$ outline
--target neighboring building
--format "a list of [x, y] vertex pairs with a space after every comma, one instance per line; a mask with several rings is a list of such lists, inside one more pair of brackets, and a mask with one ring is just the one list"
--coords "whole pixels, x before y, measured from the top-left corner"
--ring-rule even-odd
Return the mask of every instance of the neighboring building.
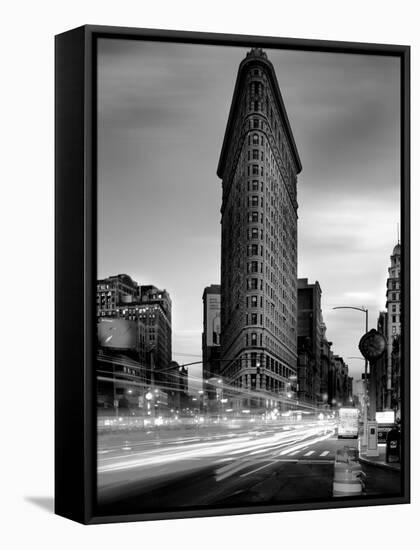
[[291, 378], [296, 378], [297, 360], [297, 207], [296, 194], [297, 176], [302, 167], [273, 66], [261, 48], [253, 48], [240, 64], [217, 172], [222, 181], [223, 194], [221, 212], [222, 239], [221, 262], [221, 356], [223, 377], [231, 390], [237, 394], [239, 406], [265, 407], [279, 404]]
[[117, 275], [98, 281], [97, 286], [97, 315], [98, 323], [110, 318], [123, 319], [140, 323], [144, 326], [144, 330], [139, 328], [139, 338], [143, 338], [143, 344], [139, 342], [138, 347], [143, 349], [148, 369], [147, 379], [149, 384], [157, 384], [164, 392], [168, 381], [166, 374], [169, 368], [172, 356], [171, 305], [171, 300], [167, 291], [158, 289], [152, 285], [140, 286], [127, 275]]
[[353, 404], [352, 385], [352, 378], [349, 377], [348, 372], [348, 365], [344, 362], [343, 358], [337, 355], [332, 355], [332, 364], [330, 372], [329, 389], [330, 402], [332, 406], [348, 406]]
[[322, 403], [324, 405], [328, 404], [329, 398], [328, 394], [329, 388], [328, 383], [333, 354], [332, 347], [332, 342], [327, 340], [326, 333], [326, 327], [325, 323], [321, 323], [321, 343], [320, 347], [321, 351], [320, 383], [320, 391]]
[[145, 349], [145, 326], [139, 321], [122, 319], [118, 318], [102, 317], [98, 322], [97, 371], [96, 369], [98, 414], [110, 415], [111, 409], [122, 414], [137, 415], [142, 414], [143, 404], [143, 398], [147, 390], [147, 369]]
[[129, 350], [106, 348], [99, 347], [97, 355], [97, 400], [98, 414], [108, 416], [117, 412], [123, 415], [141, 415], [145, 413], [144, 408], [145, 404], [144, 400], [144, 396], [147, 391], [146, 371], [145, 366], [138, 361], [137, 353], [133, 350]]
[[167, 376], [167, 381], [168, 407], [175, 413], [181, 413], [187, 406], [189, 402], [188, 387], [188, 372], [186, 368], [179, 365], [176, 361], [171, 361]]
[[97, 281], [97, 294], [96, 298], [97, 308], [97, 318], [110, 317], [115, 317], [116, 315], [117, 306], [128, 300], [135, 300], [138, 290], [138, 284], [130, 278], [127, 274], [120, 274]]
[[317, 280], [314, 284], [309, 284], [307, 278], [300, 278], [298, 281], [298, 311], [297, 346], [299, 359], [298, 360], [298, 385], [299, 389], [298, 393], [299, 399], [316, 404], [323, 404], [322, 393], [328, 392], [328, 373], [324, 385], [324, 392], [321, 391], [321, 350], [322, 342], [325, 326], [322, 319], [321, 300], [321, 289]]
[[[388, 355], [386, 351], [381, 358], [375, 363], [376, 402], [376, 410], [381, 411], [385, 410], [387, 407], [387, 398], [388, 394], [387, 387], [388, 383], [387, 381]], [[387, 311], [380, 311], [377, 323], [377, 329], [385, 338], [388, 343], [388, 315]]]
[[387, 333], [386, 331], [387, 345], [386, 355], [387, 357], [387, 408], [391, 407], [392, 394], [397, 389], [393, 387], [392, 382], [395, 377], [393, 372], [392, 363], [393, 342], [401, 332], [401, 292], [400, 281], [401, 259], [401, 245], [398, 243], [394, 248], [391, 257], [391, 264], [388, 269], [387, 290], [386, 298], [387, 322]]
[[203, 367], [203, 379], [207, 380], [211, 378], [220, 376], [220, 341], [221, 329], [220, 325], [221, 301], [221, 289], [220, 285], [214, 284], [204, 288], [203, 299], [203, 324], [202, 345]]
[[141, 321], [145, 324], [147, 345], [152, 357], [155, 382], [164, 389], [168, 378], [164, 372], [169, 368], [172, 357], [172, 335], [171, 314], [172, 306], [169, 294], [166, 290], [160, 290], [151, 285], [139, 287], [138, 301], [136, 305], [127, 308], [126, 314], [130, 315], [135, 311]]
[[387, 342], [386, 350], [381, 359], [377, 361], [375, 365], [376, 383], [376, 406], [379, 411], [396, 407], [397, 401], [394, 396], [399, 394], [400, 390], [399, 386], [400, 380], [399, 376], [394, 372], [395, 368], [400, 369], [393, 361], [393, 353], [395, 340], [399, 339], [401, 334], [401, 290], [400, 281], [401, 259], [401, 244], [397, 243], [390, 258], [391, 264], [388, 270], [385, 311], [380, 312], [377, 325], [377, 329], [385, 338]]
[[397, 335], [393, 341], [393, 346], [391, 358], [392, 362], [392, 382], [391, 407], [395, 412], [395, 416], [397, 419], [401, 419], [401, 409], [402, 411], [401, 402], [401, 335]]

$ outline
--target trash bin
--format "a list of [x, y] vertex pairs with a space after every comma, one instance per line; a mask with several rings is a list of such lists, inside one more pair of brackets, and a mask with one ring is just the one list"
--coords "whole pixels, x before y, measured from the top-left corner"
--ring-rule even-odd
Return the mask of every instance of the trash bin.
[[386, 442], [386, 463], [399, 463], [400, 459], [401, 437], [400, 432], [397, 426], [395, 426], [388, 432]]

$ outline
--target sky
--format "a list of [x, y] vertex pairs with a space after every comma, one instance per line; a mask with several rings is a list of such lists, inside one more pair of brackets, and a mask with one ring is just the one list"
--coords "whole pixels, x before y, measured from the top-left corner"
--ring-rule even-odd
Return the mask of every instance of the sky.
[[[220, 283], [220, 229], [221, 183], [216, 171], [239, 65], [249, 48], [101, 39], [98, 48], [98, 278], [125, 272], [140, 284], [152, 284], [169, 292], [172, 300], [172, 358], [182, 364], [200, 360], [203, 323], [202, 295], [205, 286]], [[274, 67], [303, 167], [298, 177], [298, 276], [319, 282], [322, 290], [322, 308], [328, 339], [333, 342], [333, 350], [348, 363], [351, 375], [358, 379], [365, 362], [350, 357], [360, 357], [358, 343], [365, 330], [365, 314], [354, 310], [332, 310], [337, 306], [362, 306], [369, 309], [369, 328], [375, 328], [379, 311], [384, 309], [387, 273], [393, 248], [397, 242], [400, 205], [400, 130], [399, 59], [388, 57], [266, 49], [267, 54]], [[192, 376], [200, 376], [200, 366], [189, 369]]]

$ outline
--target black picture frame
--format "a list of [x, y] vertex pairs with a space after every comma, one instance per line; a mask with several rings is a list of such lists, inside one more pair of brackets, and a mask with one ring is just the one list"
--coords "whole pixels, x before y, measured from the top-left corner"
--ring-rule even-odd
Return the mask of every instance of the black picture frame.
[[[410, 46], [204, 33], [86, 25], [56, 36], [55, 43], [56, 74], [55, 87], [56, 144], [55, 157], [55, 381], [55, 513], [84, 524], [258, 513], [410, 503], [410, 198]], [[329, 52], [398, 57], [401, 63], [401, 231], [402, 253], [402, 316], [405, 329], [402, 335], [402, 375], [404, 423], [402, 438], [402, 496], [328, 501], [297, 502], [286, 504], [221, 509], [177, 510], [160, 513], [117, 515], [100, 515], [95, 504], [96, 486], [96, 441], [95, 358], [96, 325], [95, 314], [96, 276], [96, 68], [96, 46], [98, 38], [112, 38], [214, 45], [236, 45], [307, 51]]]

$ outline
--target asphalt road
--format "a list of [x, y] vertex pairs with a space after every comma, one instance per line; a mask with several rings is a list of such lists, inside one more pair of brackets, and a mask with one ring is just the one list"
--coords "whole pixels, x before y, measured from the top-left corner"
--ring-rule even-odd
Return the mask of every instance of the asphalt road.
[[[160, 431], [101, 436], [98, 442], [98, 500], [101, 513], [123, 514], [207, 507], [233, 507], [263, 504], [267, 505], [301, 501], [333, 500], [332, 489], [336, 449], [346, 446], [357, 447], [357, 440], [337, 440], [334, 421], [315, 421], [291, 426], [249, 426], [233, 429], [219, 427], [200, 430], [186, 430], [177, 433]], [[363, 465], [363, 469], [367, 477], [366, 496], [398, 495], [400, 489], [400, 473]]]

